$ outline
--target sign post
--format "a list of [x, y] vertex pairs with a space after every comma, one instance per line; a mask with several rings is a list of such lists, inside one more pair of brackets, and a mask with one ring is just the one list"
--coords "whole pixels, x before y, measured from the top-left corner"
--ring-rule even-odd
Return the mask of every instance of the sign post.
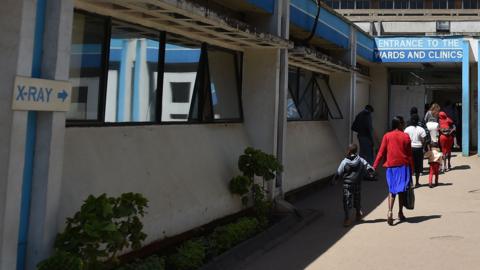
[[15, 80], [12, 108], [13, 110], [34, 111], [62, 111], [67, 112], [70, 108], [72, 87], [70, 82], [40, 79], [17, 76]]

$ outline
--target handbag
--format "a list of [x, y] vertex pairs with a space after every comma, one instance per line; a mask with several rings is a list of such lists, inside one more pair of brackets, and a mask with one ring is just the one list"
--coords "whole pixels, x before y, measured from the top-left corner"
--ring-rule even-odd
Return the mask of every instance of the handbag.
[[407, 209], [412, 210], [414, 209], [415, 203], [415, 196], [413, 186], [414, 185], [410, 184], [407, 189], [405, 193], [405, 200], [404, 205]]

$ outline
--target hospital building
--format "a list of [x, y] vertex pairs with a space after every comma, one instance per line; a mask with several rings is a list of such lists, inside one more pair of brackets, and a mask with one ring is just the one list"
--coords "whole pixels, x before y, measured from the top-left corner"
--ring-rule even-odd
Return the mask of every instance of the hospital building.
[[[242, 203], [228, 191], [228, 181], [238, 173], [237, 160], [245, 148], [251, 146], [274, 155], [285, 167], [269, 187], [271, 199], [284, 197], [328, 179], [334, 174], [348, 144], [357, 140], [350, 128], [354, 118], [368, 103], [374, 107], [373, 124], [377, 141], [388, 129], [391, 118], [399, 114], [408, 119], [411, 106], [416, 106], [422, 115], [427, 103], [454, 104], [457, 111], [455, 119], [461, 134], [458, 139], [463, 155], [477, 154], [479, 119], [478, 114], [480, 3], [475, 0], [196, 0], [3, 0], [0, 6], [0, 174], [0, 270], [29, 270], [51, 254], [56, 234], [64, 229], [66, 218], [75, 214], [89, 194], [118, 195], [125, 192], [139, 192], [150, 200], [148, 214], [143, 221], [148, 237], [145, 244], [181, 234], [241, 211]], [[25, 89], [16, 84], [17, 78], [36, 78], [70, 83], [72, 87], [70, 94], [51, 94], [48, 89]], [[21, 109], [11, 104], [23, 101], [44, 102], [69, 100], [68, 110], [50, 110]]]

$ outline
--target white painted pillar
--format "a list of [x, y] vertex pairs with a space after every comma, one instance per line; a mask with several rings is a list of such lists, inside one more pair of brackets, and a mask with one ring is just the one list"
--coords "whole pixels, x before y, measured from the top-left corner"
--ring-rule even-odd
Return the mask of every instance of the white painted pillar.
[[0, 15], [0, 27], [2, 35], [0, 39], [0, 58], [2, 62], [0, 76], [0, 270], [12, 270], [16, 268], [21, 199], [21, 190], [22, 186], [25, 155], [27, 112], [11, 110], [14, 79], [16, 75], [30, 76], [32, 71], [33, 43], [35, 24], [35, 17], [36, 1], [30, 0], [6, 0], [1, 2]]
[[[26, 269], [36, 269], [36, 264], [50, 255], [53, 249], [54, 240], [59, 230], [57, 226], [57, 216], [60, 204], [64, 147], [65, 121], [66, 112], [39, 112], [37, 119], [37, 132], [32, 189], [32, 195], [29, 232], [27, 246], [27, 260]], [[42, 78], [58, 80], [69, 80], [69, 67], [71, 39], [73, 16], [73, 0], [51, 0], [47, 2], [44, 38], [44, 48], [42, 62]]]

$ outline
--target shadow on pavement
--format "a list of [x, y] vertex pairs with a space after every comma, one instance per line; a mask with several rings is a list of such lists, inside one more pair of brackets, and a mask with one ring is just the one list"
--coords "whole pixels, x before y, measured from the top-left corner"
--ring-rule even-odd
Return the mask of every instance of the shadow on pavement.
[[[265, 252], [262, 256], [262, 260], [254, 260], [241, 267], [248, 270], [263, 269], [289, 270], [304, 269], [307, 267], [349, 232], [351, 228], [357, 225], [366, 226], [370, 223], [377, 223], [384, 222], [387, 227], [386, 219], [368, 220], [368, 214], [385, 201], [388, 191], [386, 183], [384, 170], [382, 168], [378, 175], [379, 181], [362, 181], [362, 210], [364, 214], [364, 221], [358, 222], [354, 222], [352, 226], [348, 228], [343, 228], [343, 219], [342, 184], [328, 185], [303, 197], [295, 196], [296, 200], [292, 202], [298, 209], [309, 209], [322, 212], [323, 216], [316, 220], [275, 247]], [[354, 210], [352, 210], [352, 219], [354, 216]], [[385, 204], [385, 218], [387, 213]]]
[[438, 219], [441, 218], [441, 215], [431, 215], [427, 216], [420, 216], [408, 217], [405, 221], [397, 223], [397, 224], [402, 223], [412, 223], [414, 224], [423, 222], [434, 219]]
[[451, 171], [452, 170], [467, 170], [471, 169], [471, 166], [467, 165], [459, 165], [461, 166], [456, 166], [452, 167]]
[[[447, 183], [439, 182], [437, 186], [437, 187], [442, 186], [451, 186], [454, 184], [452, 183]], [[417, 186], [416, 185], [415, 189], [424, 188], [428, 188], [429, 186], [429, 184], [421, 184]], [[435, 189], [435, 186], [434, 187]]]

